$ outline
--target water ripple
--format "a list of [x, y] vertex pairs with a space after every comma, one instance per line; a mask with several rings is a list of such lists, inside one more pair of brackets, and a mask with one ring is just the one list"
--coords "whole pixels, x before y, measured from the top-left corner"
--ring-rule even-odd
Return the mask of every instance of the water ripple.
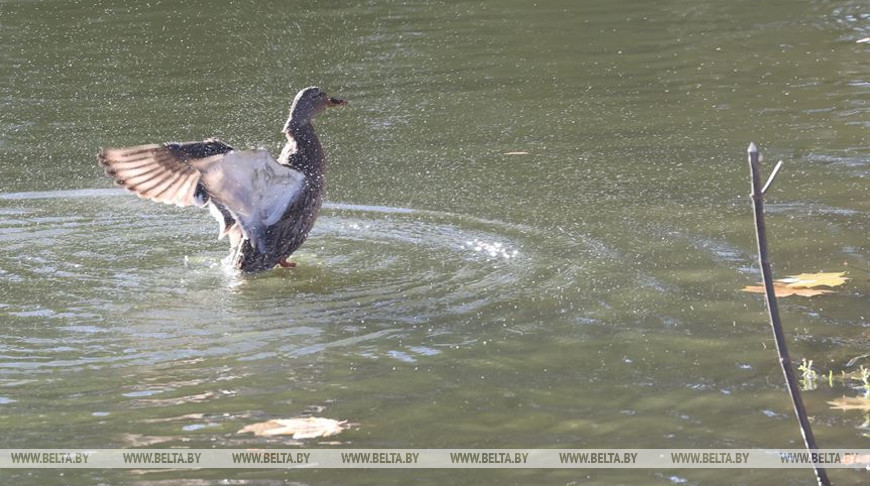
[[[3, 243], [13, 250], [0, 257], [0, 313], [18, 324], [43, 327], [47, 342], [31, 343], [15, 338], [14, 326], [0, 330], [3, 338], [21, 348], [8, 352], [0, 372], [58, 366], [73, 367], [126, 364], [148, 364], [223, 356], [249, 361], [274, 356], [293, 357], [332, 351], [409, 362], [437, 353], [439, 347], [468, 341], [462, 326], [469, 322], [491, 326], [498, 332], [515, 332], [513, 320], [545, 299], [583, 295], [571, 289], [584, 260], [593, 261], [601, 247], [556, 234], [548, 239], [546, 248], [535, 242], [535, 228], [466, 216], [403, 208], [327, 203], [308, 242], [293, 258], [300, 265], [292, 269], [278, 269], [255, 276], [242, 276], [228, 268], [226, 243], [215, 241], [215, 225], [206, 213], [147, 203], [115, 188], [0, 194], [0, 211], [15, 217], [1, 221]], [[95, 338], [103, 345], [97, 354], [87, 348]], [[418, 338], [408, 347], [401, 341], [413, 332]], [[489, 315], [489, 322], [481, 324], [480, 315]]]

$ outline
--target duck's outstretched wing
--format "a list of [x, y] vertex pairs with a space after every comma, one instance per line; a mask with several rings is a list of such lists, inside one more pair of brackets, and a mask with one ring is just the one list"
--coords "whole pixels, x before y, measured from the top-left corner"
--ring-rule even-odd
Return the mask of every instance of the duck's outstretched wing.
[[200, 182], [201, 174], [191, 163], [219, 156], [233, 151], [232, 147], [216, 139], [210, 139], [200, 142], [175, 143], [143, 145], [130, 147], [102, 149], [98, 159], [106, 174], [114, 179], [116, 183], [135, 193], [140, 197], [163, 203], [187, 206], [194, 204], [201, 206], [206, 202]]
[[[276, 162], [266, 150], [236, 151], [222, 142], [208, 141], [187, 144], [145, 145], [119, 149], [104, 149], [99, 159], [107, 174], [115, 179], [117, 183], [145, 198], [160, 202], [185, 206], [195, 204], [201, 207], [212, 201], [223, 215], [222, 234], [236, 222], [245, 236], [260, 253], [267, 253], [265, 233], [268, 227], [277, 223], [306, 187], [305, 176], [300, 172]], [[227, 218], [224, 210], [232, 218]]]
[[306, 178], [301, 172], [280, 164], [264, 149], [248, 151], [234, 151], [220, 157], [211, 157], [191, 163], [202, 173], [201, 182], [210, 198], [225, 208], [238, 223], [244, 235], [259, 252], [267, 253], [265, 232], [267, 228], [277, 223], [304, 191], [307, 185]]

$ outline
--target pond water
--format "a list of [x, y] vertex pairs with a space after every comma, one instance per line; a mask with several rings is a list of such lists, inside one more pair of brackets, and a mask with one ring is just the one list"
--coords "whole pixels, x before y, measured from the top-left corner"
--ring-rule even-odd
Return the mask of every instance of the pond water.
[[[0, 2], [0, 448], [227, 447], [295, 447], [298, 442], [236, 433], [250, 423], [309, 414], [352, 421], [359, 426], [332, 439], [354, 448], [800, 448], [801, 440], [779, 369], [761, 297], [738, 290], [758, 280], [745, 148], [753, 140], [769, 161], [786, 163], [766, 201], [775, 275], [848, 270], [851, 280], [831, 295], [780, 301], [793, 359], [811, 359], [820, 375], [868, 367], [868, 204], [870, 45], [855, 42], [870, 34], [868, 4], [856, 1], [595, 1], [311, 2]], [[297, 89], [315, 84], [350, 103], [315, 122], [330, 161], [326, 205], [308, 242], [294, 257], [300, 266], [245, 279], [226, 269], [226, 249], [208, 212], [157, 205], [113, 188], [96, 163], [98, 147], [219, 137], [235, 146], [280, 149], [284, 116]], [[815, 484], [809, 470], [471, 470], [166, 471], [22, 470], [0, 472], [8, 484], [445, 484]], [[863, 394], [859, 381], [838, 379], [804, 392], [821, 448], [868, 448], [867, 413], [831, 409], [828, 400]], [[834, 484], [867, 484], [866, 471], [831, 470]]]

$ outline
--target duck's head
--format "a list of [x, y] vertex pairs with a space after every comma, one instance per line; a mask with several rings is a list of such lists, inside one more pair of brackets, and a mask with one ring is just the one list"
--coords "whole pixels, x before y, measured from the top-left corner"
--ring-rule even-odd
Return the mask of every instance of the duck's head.
[[313, 86], [301, 90], [296, 96], [290, 110], [290, 117], [288, 124], [292, 121], [296, 123], [303, 124], [310, 122], [313, 117], [330, 107], [347, 105], [346, 101], [341, 99], [330, 97], [318, 87]]

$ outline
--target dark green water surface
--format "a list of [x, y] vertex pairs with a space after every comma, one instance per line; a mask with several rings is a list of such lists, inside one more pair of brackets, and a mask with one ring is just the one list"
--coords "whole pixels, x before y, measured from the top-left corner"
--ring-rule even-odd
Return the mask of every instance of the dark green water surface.
[[[766, 201], [775, 274], [847, 270], [852, 280], [827, 297], [789, 297], [780, 303], [794, 359], [810, 358], [821, 375], [870, 367], [868, 279], [870, 45], [854, 42], [870, 34], [870, 7], [859, 1], [506, 1], [479, 2], [315, 1], [293, 2], [0, 2], [0, 448], [295, 447], [298, 442], [236, 434], [245, 424], [309, 413], [360, 424], [333, 440], [354, 448], [797, 448], [802, 446], [775, 355], [761, 297], [738, 290], [759, 281], [744, 148], [754, 140], [769, 162], [786, 162]], [[227, 248], [208, 213], [154, 204], [113, 188], [95, 163], [98, 147], [218, 137], [235, 146], [279, 149], [288, 105], [299, 88], [315, 84], [351, 103], [321, 116], [316, 124], [330, 161], [327, 204], [308, 242], [295, 257], [300, 266], [244, 279], [226, 269]], [[465, 484], [567, 484], [814, 485], [809, 470], [325, 470], [235, 470], [170, 471], [0, 470], [3, 484], [274, 485]], [[822, 448], [868, 448], [868, 414], [830, 410], [827, 400], [864, 393], [857, 380], [821, 381], [804, 395]], [[835, 484], [867, 484], [867, 472], [832, 471]]]

